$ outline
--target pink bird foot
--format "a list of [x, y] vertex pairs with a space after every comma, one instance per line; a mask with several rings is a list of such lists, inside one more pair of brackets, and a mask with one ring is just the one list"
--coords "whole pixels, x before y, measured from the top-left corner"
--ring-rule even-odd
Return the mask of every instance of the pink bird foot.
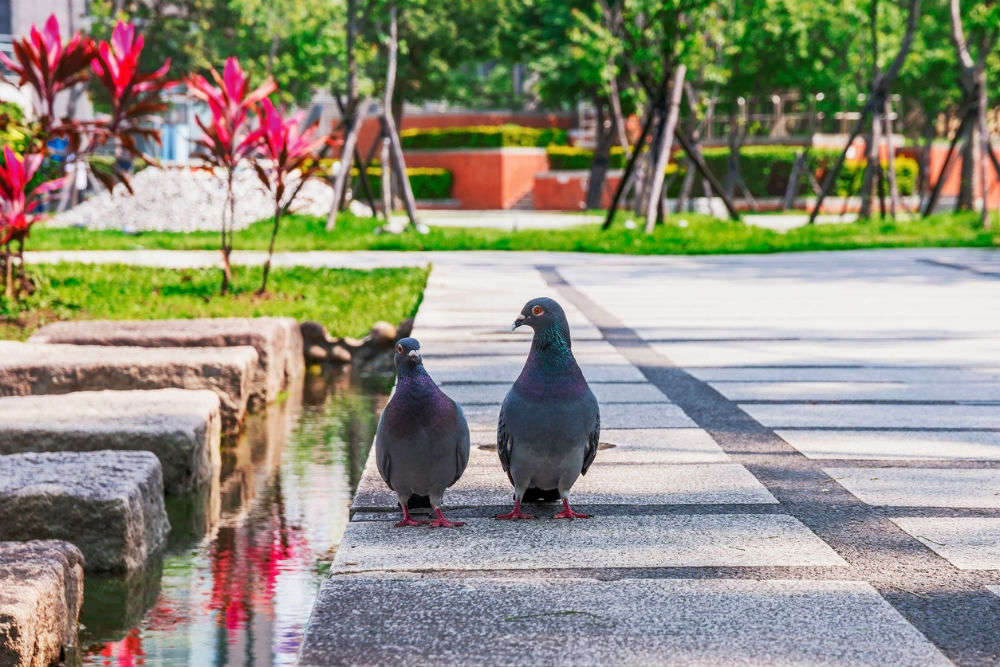
[[424, 525], [428, 522], [413, 519], [411, 518], [408, 510], [405, 505], [402, 506], [403, 518], [400, 522], [394, 523], [395, 527], [420, 526]]
[[591, 518], [591, 515], [575, 512], [570, 506], [568, 499], [563, 498], [564, 510], [553, 516], [553, 519], [560, 519]]
[[519, 500], [515, 500], [513, 509], [510, 513], [497, 515], [495, 518], [499, 520], [509, 520], [534, 519], [533, 515], [526, 514], [521, 512], [521, 504]]
[[435, 508], [437, 518], [429, 523], [429, 527], [460, 527], [466, 524], [463, 522], [451, 521], [446, 519], [439, 508]]

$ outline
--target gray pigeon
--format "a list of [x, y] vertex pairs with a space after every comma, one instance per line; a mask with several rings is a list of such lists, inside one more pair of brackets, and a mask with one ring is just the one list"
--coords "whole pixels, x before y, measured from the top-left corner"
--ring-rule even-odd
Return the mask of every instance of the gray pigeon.
[[526, 324], [534, 330], [533, 344], [521, 373], [506, 396], [500, 412], [497, 437], [498, 452], [502, 466], [514, 487], [515, 497], [513, 512], [497, 515], [497, 519], [523, 519], [534, 518], [521, 512], [521, 503], [527, 489], [557, 490], [565, 508], [553, 518], [586, 518], [590, 516], [573, 511], [569, 503], [568, 492], [580, 474], [585, 474], [594, 460], [599, 443], [600, 421], [598, 404], [572, 354], [569, 328], [564, 311], [557, 302], [549, 298], [537, 298], [528, 302], [514, 322], [513, 329]]
[[455, 402], [442, 392], [423, 367], [417, 339], [405, 338], [397, 343], [394, 356], [397, 379], [395, 389], [381, 415], [375, 437], [376, 463], [382, 479], [397, 494], [403, 517], [396, 527], [422, 525], [427, 522], [414, 520], [409, 516], [408, 503], [412, 496], [427, 496], [437, 518], [430, 522], [431, 527], [457, 527], [465, 524], [446, 520], [440, 508], [445, 489], [457, 481], [467, 467], [470, 451], [470, 438], [468, 426], [462, 410]]

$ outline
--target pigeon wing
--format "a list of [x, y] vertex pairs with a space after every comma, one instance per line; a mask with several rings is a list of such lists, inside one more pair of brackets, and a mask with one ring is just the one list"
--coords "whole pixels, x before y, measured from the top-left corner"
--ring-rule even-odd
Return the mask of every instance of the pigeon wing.
[[470, 450], [470, 436], [468, 426], [462, 410], [460, 406], [453, 402], [457, 411], [459, 435], [456, 444], [456, 466], [454, 479], [447, 485], [450, 486], [457, 482], [466, 469], [469, 460]]
[[588, 442], [585, 451], [581, 474], [584, 476], [595, 459], [599, 444], [600, 432], [600, 417], [599, 412], [595, 415], [594, 424], [588, 434]]
[[384, 445], [381, 441], [385, 436], [383, 432], [383, 427], [384, 411], [383, 416], [380, 420], [376, 432], [375, 442], [376, 456], [376, 464], [381, 477], [390, 489], [394, 491], [390, 482], [391, 470], [391, 461], [389, 456], [388, 447]]
[[510, 472], [511, 455], [513, 444], [513, 439], [507, 429], [506, 418], [506, 409], [507, 405], [505, 401], [501, 408], [498, 424], [497, 435], [497, 451], [502, 467], [513, 485], [514, 481]]

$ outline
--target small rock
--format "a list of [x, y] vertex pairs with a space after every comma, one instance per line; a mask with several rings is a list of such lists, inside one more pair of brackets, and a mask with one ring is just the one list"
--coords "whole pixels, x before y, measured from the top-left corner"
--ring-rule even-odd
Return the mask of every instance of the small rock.
[[371, 328], [369, 336], [372, 344], [377, 348], [382, 348], [391, 347], [397, 339], [397, 328], [388, 322], [378, 321]]
[[354, 215], [358, 217], [374, 217], [374, 213], [370, 207], [362, 202], [353, 199], [348, 206], [348, 210]]
[[310, 363], [320, 363], [328, 361], [330, 356], [329, 351], [326, 345], [314, 344], [306, 347], [304, 352], [306, 361]]
[[342, 344], [335, 344], [330, 347], [330, 360], [339, 363], [347, 363], [351, 362], [353, 356], [352, 351], [347, 348]]

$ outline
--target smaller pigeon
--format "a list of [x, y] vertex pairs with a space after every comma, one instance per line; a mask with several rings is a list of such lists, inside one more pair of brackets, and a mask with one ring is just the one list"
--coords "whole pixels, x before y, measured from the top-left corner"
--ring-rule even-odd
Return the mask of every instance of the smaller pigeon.
[[395, 527], [423, 525], [428, 522], [411, 519], [407, 505], [412, 496], [427, 496], [437, 518], [429, 523], [433, 527], [457, 527], [465, 524], [447, 520], [440, 509], [445, 489], [454, 484], [464, 472], [470, 456], [470, 433], [462, 409], [438, 387], [422, 365], [419, 342], [413, 338], [404, 338], [397, 342], [394, 357], [397, 379], [395, 389], [380, 417], [375, 436], [375, 453], [379, 473], [390, 489], [397, 494], [404, 518]]
[[535, 495], [556, 491], [565, 509], [552, 518], [590, 518], [585, 514], [574, 511], [569, 503], [569, 491], [580, 475], [585, 475], [595, 458], [599, 443], [600, 425], [599, 405], [572, 353], [569, 325], [562, 307], [554, 299], [542, 297], [527, 302], [513, 324], [513, 329], [526, 325], [534, 330], [532, 345], [521, 373], [509, 391], [501, 407], [497, 435], [498, 452], [501, 464], [514, 488], [514, 507], [510, 513], [497, 515], [497, 519], [513, 520], [534, 518], [521, 511], [521, 503], [529, 490], [535, 489]]

